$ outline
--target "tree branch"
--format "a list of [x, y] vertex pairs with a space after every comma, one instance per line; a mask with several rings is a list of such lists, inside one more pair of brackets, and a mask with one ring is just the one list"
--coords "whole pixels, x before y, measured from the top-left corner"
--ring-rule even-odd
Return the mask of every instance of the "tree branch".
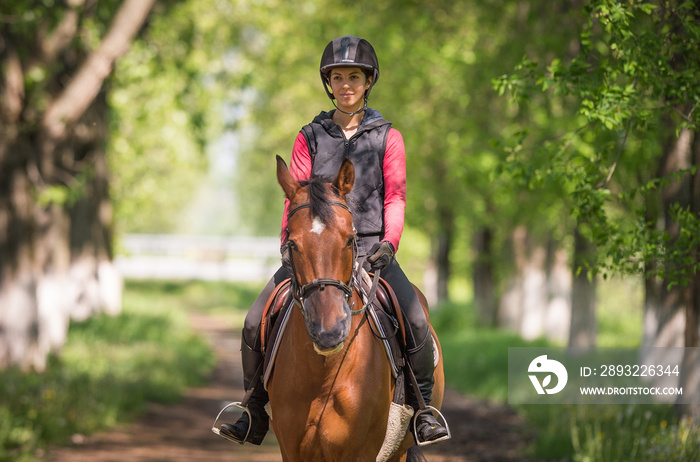
[[675, 106], [672, 106], [673, 111], [677, 113], [679, 115], [685, 120], [690, 123], [693, 123], [692, 117], [693, 113], [700, 103], [696, 103], [687, 115], [680, 110]]
[[625, 128], [624, 137], [619, 147], [616, 157], [615, 161], [613, 163], [605, 180], [595, 186], [597, 190], [608, 185], [612, 178], [622, 154], [627, 141], [630, 129], [632, 118], [630, 117]]
[[83, 0], [69, 2], [70, 9], [66, 11], [62, 20], [55, 28], [51, 35], [44, 40], [41, 45], [42, 49], [44, 62], [53, 62], [60, 51], [64, 49], [71, 41], [75, 36], [78, 26], [78, 21], [79, 15], [77, 9], [85, 2]]
[[18, 53], [11, 45], [7, 44], [8, 49], [6, 53], [5, 76], [2, 88], [2, 113], [4, 117], [3, 123], [8, 124], [13, 124], [18, 120], [22, 110], [24, 95], [24, 87], [22, 67]]
[[42, 120], [42, 129], [50, 142], [55, 142], [66, 136], [68, 126], [76, 122], [89, 106], [99, 92], [104, 81], [112, 71], [115, 61], [127, 51], [130, 44], [145, 21], [156, 0], [124, 0], [109, 30], [103, 39], [98, 49], [91, 53], [62, 93], [51, 103], [46, 111]]

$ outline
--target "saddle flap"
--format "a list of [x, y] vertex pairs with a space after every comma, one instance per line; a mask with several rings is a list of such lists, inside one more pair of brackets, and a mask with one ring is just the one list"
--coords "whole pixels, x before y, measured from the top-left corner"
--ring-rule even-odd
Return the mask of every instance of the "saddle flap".
[[273, 325], [273, 321], [284, 305], [290, 294], [291, 290], [291, 279], [287, 278], [275, 287], [267, 302], [263, 311], [260, 333], [261, 347], [262, 354], [266, 352], [267, 345], [269, 342]]
[[376, 295], [377, 300], [379, 303], [382, 310], [389, 314], [394, 315], [399, 325], [399, 331], [401, 335], [401, 342], [404, 347], [406, 344], [406, 332], [404, 320], [402, 312], [394, 291], [384, 279], [380, 278], [380, 283], [377, 288]]
[[[380, 278], [376, 287], [375, 297], [371, 304], [366, 305], [373, 332], [375, 336], [383, 342], [388, 359], [392, 366], [392, 375], [397, 378], [405, 363], [405, 343], [406, 335], [403, 315], [393, 290], [386, 281]], [[363, 271], [361, 278], [365, 294], [371, 292], [372, 281], [369, 274]]]
[[[374, 306], [383, 312], [391, 316], [395, 317], [398, 324], [401, 337], [400, 342], [402, 349], [406, 344], [406, 330], [403, 315], [395, 293], [387, 281], [380, 277], [375, 296]], [[369, 294], [372, 284], [372, 279], [375, 273], [367, 273], [363, 268], [360, 279], [365, 292]]]

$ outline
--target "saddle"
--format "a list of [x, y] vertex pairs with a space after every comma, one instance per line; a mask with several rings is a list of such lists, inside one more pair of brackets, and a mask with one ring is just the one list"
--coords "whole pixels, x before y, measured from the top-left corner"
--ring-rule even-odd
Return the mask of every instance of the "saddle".
[[[405, 355], [406, 329], [402, 313], [394, 292], [386, 281], [380, 278], [374, 299], [369, 305], [366, 298], [370, 291], [372, 277], [363, 271], [361, 294], [364, 298], [365, 307], [373, 334], [382, 341], [392, 370], [392, 374], [396, 379], [406, 363]], [[265, 390], [273, 368], [280, 341], [285, 329], [294, 305], [291, 289], [291, 279], [286, 279], [277, 286], [269, 297], [263, 312], [260, 333], [261, 352], [265, 355], [262, 380]]]

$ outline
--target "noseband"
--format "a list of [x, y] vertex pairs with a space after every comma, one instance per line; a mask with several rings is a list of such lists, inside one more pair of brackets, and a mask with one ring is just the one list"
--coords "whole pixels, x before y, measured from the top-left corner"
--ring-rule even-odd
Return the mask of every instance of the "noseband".
[[[357, 235], [353, 236], [353, 269], [350, 279], [347, 283], [333, 278], [323, 278], [315, 279], [301, 287], [298, 281], [292, 254], [293, 241], [289, 240], [282, 246], [282, 253], [290, 264], [292, 276], [292, 291], [295, 301], [300, 308], [304, 316], [307, 317], [304, 301], [310, 293], [316, 290], [322, 291], [328, 286], [335, 287], [343, 292], [348, 303], [352, 297], [355, 278], [356, 263], [358, 256]], [[305, 203], [292, 208], [287, 215], [287, 223], [298, 210], [312, 207], [310, 203]], [[330, 205], [339, 207], [349, 212], [352, 217], [352, 212], [345, 203], [331, 200]], [[351, 305], [351, 315], [361, 314], [365, 311], [365, 307], [359, 310], [353, 310]]]

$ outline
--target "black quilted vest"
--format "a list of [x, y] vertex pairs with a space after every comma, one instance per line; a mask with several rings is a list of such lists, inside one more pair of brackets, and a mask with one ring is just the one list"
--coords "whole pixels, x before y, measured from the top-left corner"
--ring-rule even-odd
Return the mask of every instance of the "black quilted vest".
[[357, 131], [350, 139], [346, 139], [342, 130], [332, 119], [333, 112], [321, 112], [312, 122], [301, 129], [308, 145], [312, 163], [312, 175], [327, 177], [332, 181], [337, 174], [344, 159], [349, 157], [355, 169], [355, 184], [348, 198], [348, 204], [353, 213], [354, 223], [359, 235], [382, 235], [384, 231], [384, 219], [383, 215], [384, 197], [383, 163], [388, 133], [391, 125], [378, 111], [368, 108], [362, 122]]

